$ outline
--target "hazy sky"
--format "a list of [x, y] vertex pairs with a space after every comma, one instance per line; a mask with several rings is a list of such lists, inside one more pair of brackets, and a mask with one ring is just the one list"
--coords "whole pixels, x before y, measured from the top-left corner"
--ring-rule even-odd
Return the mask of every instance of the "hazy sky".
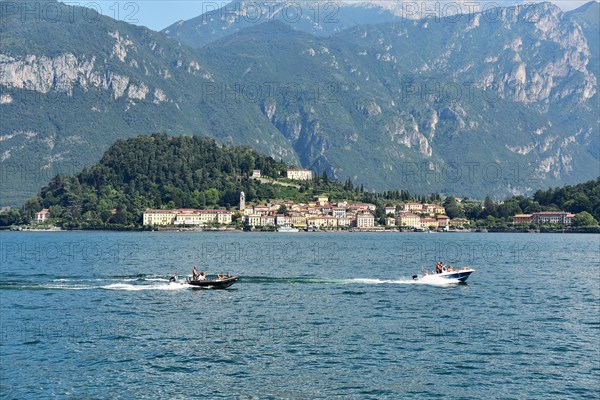
[[[206, 11], [214, 10], [230, 2], [226, 0], [222, 1], [191, 0], [185, 1], [177, 0], [173, 1], [167, 0], [141, 0], [131, 1], [125, 0], [119, 1], [109, 0], [103, 1], [95, 1], [95, 4], [99, 5], [103, 14], [127, 22], [142, 25], [155, 30], [160, 30], [180, 20], [185, 20], [190, 19], [199, 15]], [[570, 0], [550, 0], [564, 10], [568, 10], [576, 8], [586, 3], [588, 1]], [[517, 1], [496, 0], [494, 3], [502, 5], [515, 5]], [[471, 3], [477, 3], [477, 0], [462, 0]], [[423, 0], [414, 0], [415, 3], [421, 4]], [[486, 0], [478, 2], [482, 3]]]

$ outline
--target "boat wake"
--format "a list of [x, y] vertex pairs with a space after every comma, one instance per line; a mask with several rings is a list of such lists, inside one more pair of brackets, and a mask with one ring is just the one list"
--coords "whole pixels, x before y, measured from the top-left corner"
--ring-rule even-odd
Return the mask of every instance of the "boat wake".
[[133, 276], [112, 276], [100, 278], [68, 277], [58, 277], [54, 279], [50, 279], [48, 284], [43, 284], [28, 282], [27, 279], [16, 281], [0, 282], [0, 290], [103, 290], [126, 291], [135, 291], [154, 290], [171, 291], [187, 289], [192, 286], [182, 283], [174, 283], [170, 282], [168, 277], [164, 276], [150, 275], [135, 275]]
[[460, 282], [458, 280], [444, 279], [432, 279], [425, 281], [415, 280], [411, 278], [389, 279], [365, 278], [350, 278], [346, 279], [324, 278], [296, 277], [275, 277], [252, 276], [248, 277], [241, 277], [239, 282], [246, 283], [268, 283], [279, 284], [283, 283], [290, 284], [318, 284], [341, 285], [413, 285], [418, 284], [425, 285], [446, 286], [450, 284], [455, 284]]
[[[49, 280], [47, 284], [32, 282], [28, 279], [6, 281], [0, 282], [0, 290], [101, 290], [124, 291], [174, 291], [190, 289], [194, 287], [181, 281], [176, 283], [170, 282], [168, 276], [148, 275], [134, 275], [130, 276], [110, 276], [101, 278], [69, 277], [57, 277]], [[362, 278], [332, 278], [310, 277], [279, 277], [257, 276], [244, 276], [240, 278], [240, 284], [279, 284], [344, 285], [420, 285], [446, 286], [461, 283], [457, 280], [440, 278], [430, 275], [427, 280], [406, 278], [392, 279]]]

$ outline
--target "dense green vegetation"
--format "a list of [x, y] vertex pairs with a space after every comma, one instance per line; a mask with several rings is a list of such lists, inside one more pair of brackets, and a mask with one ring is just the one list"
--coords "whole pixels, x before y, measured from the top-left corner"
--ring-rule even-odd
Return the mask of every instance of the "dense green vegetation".
[[[60, 226], [86, 228], [113, 228], [141, 225], [142, 211], [148, 208], [229, 208], [239, 206], [239, 192], [244, 190], [248, 203], [271, 199], [310, 200], [317, 194], [326, 193], [333, 199], [347, 199], [381, 203], [386, 199], [410, 199], [410, 193], [397, 191], [384, 194], [368, 193], [361, 187], [355, 187], [349, 179], [345, 183], [329, 179], [326, 173], [312, 181], [286, 186], [270, 183], [263, 184], [250, 178], [253, 169], [260, 169], [263, 177], [281, 180], [289, 166], [261, 154], [247, 147], [221, 146], [211, 138], [197, 137], [170, 137], [163, 134], [155, 134], [116, 142], [105, 154], [99, 163], [71, 177], [58, 175], [42, 190], [39, 196], [27, 202], [20, 216], [25, 223], [32, 220], [34, 213], [44, 208], [49, 208], [51, 215]], [[20, 218], [15, 209], [3, 216], [0, 224], [16, 223]]]
[[565, 211], [577, 214], [573, 226], [596, 226], [600, 218], [600, 178], [576, 185], [537, 191], [533, 197], [519, 196], [514, 196], [501, 203], [494, 202], [488, 197], [482, 202], [464, 201], [460, 208], [453, 198], [447, 198], [444, 204], [450, 217], [457, 215], [463, 216], [476, 221], [479, 226], [506, 228], [512, 221], [512, 216], [519, 214], [527, 214], [544, 211]]
[[[443, 197], [437, 194], [414, 196], [405, 190], [392, 190], [380, 193], [366, 191], [363, 185], [357, 186], [349, 179], [343, 182], [330, 178], [326, 172], [310, 181], [297, 182], [284, 178], [289, 165], [259, 153], [249, 147], [223, 146], [211, 138], [194, 136], [171, 137], [163, 133], [116, 141], [98, 163], [73, 176], [58, 175], [20, 210], [13, 209], [0, 214], [0, 226], [32, 222], [35, 212], [48, 207], [54, 224], [67, 228], [110, 229], [141, 227], [143, 211], [148, 208], [168, 209], [179, 208], [219, 208], [230, 209], [239, 207], [239, 193], [244, 190], [248, 204], [264, 202], [277, 199], [288, 199], [297, 202], [308, 202], [318, 195], [326, 194], [332, 201], [346, 200], [368, 202], [376, 205], [375, 217], [381, 224], [385, 219], [384, 206], [409, 201], [443, 204], [450, 218], [468, 218], [478, 227], [496, 229], [512, 229], [512, 215], [542, 211], [568, 211], [576, 214], [575, 227], [596, 226], [600, 216], [600, 178], [581, 184], [535, 192], [534, 197], [516, 196], [501, 202], [494, 201], [488, 196], [483, 202], [466, 198], [459, 202], [453, 197]], [[254, 169], [261, 170], [262, 180], [250, 178]]]

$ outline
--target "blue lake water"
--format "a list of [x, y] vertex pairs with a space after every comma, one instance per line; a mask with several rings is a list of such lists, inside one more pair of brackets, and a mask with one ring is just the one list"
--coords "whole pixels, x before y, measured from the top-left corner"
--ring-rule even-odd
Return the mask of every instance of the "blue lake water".
[[[281, 234], [225, 233], [1, 232], [1, 278], [0, 282], [1, 358], [0, 396], [7, 399], [82, 398], [140, 399], [237, 398], [334, 398], [353, 399], [446, 398], [469, 399], [494, 398], [599, 398], [600, 383], [600, 235], [486, 234], [315, 233]], [[242, 280], [226, 291], [196, 290], [167, 282], [169, 274], [190, 275], [194, 263], [209, 273], [227, 272], [241, 276]], [[411, 278], [425, 266], [431, 270], [438, 260], [475, 269], [467, 284], [431, 285], [417, 283]]]

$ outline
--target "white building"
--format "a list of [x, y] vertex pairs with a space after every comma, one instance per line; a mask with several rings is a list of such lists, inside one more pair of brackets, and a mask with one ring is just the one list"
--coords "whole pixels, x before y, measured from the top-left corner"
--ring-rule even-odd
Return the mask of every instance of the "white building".
[[232, 212], [225, 210], [204, 210], [188, 209], [166, 210], [154, 210], [148, 209], [143, 214], [143, 224], [149, 226], [162, 226], [177, 225], [200, 226], [211, 223], [227, 225], [232, 223]]
[[280, 214], [277, 214], [275, 218], [275, 222], [277, 226], [291, 226], [292, 224], [292, 219], [291, 217]]
[[373, 228], [375, 225], [375, 219], [373, 215], [368, 213], [364, 213], [366, 214], [358, 214], [356, 217], [356, 227], [360, 229], [364, 229]]
[[49, 209], [42, 209], [41, 211], [36, 213], [35, 216], [35, 222], [36, 224], [40, 224], [45, 222], [49, 220], [50, 216]]
[[341, 207], [334, 207], [332, 210], [332, 216], [336, 217], [337, 218], [345, 218], [346, 216], [346, 209]]
[[287, 171], [287, 178], [295, 180], [309, 180], [313, 179], [313, 173], [311, 170], [303, 169], [291, 169]]

